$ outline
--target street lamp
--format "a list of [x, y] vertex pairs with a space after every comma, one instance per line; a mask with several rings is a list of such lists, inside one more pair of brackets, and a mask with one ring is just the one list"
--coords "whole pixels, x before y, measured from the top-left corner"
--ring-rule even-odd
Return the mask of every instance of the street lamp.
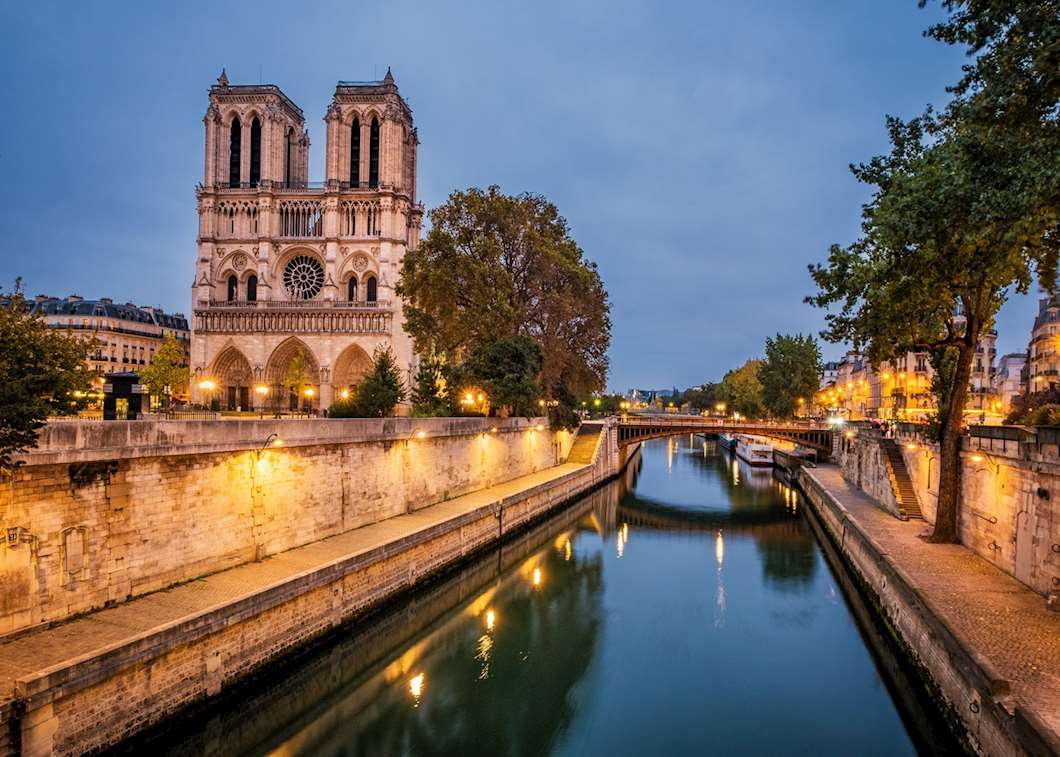
[[203, 379], [198, 385], [199, 389], [207, 394], [209, 401], [206, 403], [208, 408], [212, 409], [213, 392], [216, 388], [216, 383], [209, 379]]

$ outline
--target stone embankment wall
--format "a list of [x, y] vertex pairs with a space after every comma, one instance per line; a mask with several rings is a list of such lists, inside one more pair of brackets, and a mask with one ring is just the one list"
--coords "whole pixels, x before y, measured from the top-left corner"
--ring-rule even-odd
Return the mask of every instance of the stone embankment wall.
[[1051, 754], [1041, 735], [1049, 732], [1036, 715], [1008, 703], [1009, 683], [937, 616], [900, 569], [888, 558], [887, 554], [829, 492], [815, 480], [811, 469], [799, 473], [799, 483], [819, 521], [853, 570], [885, 621], [905, 644], [913, 657], [928, 673], [942, 695], [952, 706], [951, 715], [960, 718], [977, 751], [987, 755]]
[[[1036, 591], [1046, 596], [1060, 592], [1060, 455], [1055, 445], [1048, 446], [972, 437], [964, 439], [961, 457], [961, 507], [959, 517], [960, 537], [963, 544]], [[890, 512], [898, 512], [888, 476], [884, 452], [879, 448], [878, 437], [871, 432], [859, 431], [851, 438], [843, 438], [839, 445], [839, 461], [845, 478], [871, 496]], [[937, 445], [909, 437], [898, 440], [925, 519], [932, 525], [935, 519], [939, 476], [939, 451]]]
[[[187, 706], [215, 694], [291, 650], [447, 568], [617, 475], [628, 458], [627, 450], [619, 449], [613, 426], [601, 433], [591, 463], [567, 466], [546, 482], [530, 486], [373, 548], [309, 569], [288, 580], [249, 591], [220, 606], [215, 606], [79, 658], [75, 658], [15, 681], [16, 708], [9, 703], [0, 713], [9, 719], [18, 747], [5, 752], [33, 755], [95, 751], [132, 735]], [[529, 431], [525, 423], [515, 422], [511, 444], [524, 444], [514, 438]], [[471, 443], [482, 444], [476, 435]]]
[[[571, 434], [551, 431], [541, 419], [393, 419], [371, 420], [147, 422], [69, 422], [49, 425], [12, 479], [0, 483], [0, 525], [5, 542], [0, 548], [0, 635], [51, 622], [296, 547], [558, 464], [569, 451]], [[283, 446], [262, 447], [273, 433]]]

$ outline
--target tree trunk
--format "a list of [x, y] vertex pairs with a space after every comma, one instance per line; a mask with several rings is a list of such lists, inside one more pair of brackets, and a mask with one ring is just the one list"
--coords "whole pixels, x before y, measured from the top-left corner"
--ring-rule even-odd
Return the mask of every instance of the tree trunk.
[[959, 543], [958, 514], [960, 495], [960, 450], [963, 413], [967, 399], [972, 365], [978, 340], [978, 329], [969, 325], [968, 333], [959, 348], [952, 387], [940, 432], [940, 451], [939, 484], [935, 527], [929, 541], [936, 543]]

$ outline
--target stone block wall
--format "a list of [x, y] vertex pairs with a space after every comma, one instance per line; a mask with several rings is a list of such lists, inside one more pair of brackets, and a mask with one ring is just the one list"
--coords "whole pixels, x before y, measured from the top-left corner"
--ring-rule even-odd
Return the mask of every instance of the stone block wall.
[[[1039, 593], [1047, 596], [1060, 591], [1060, 456], [1051, 449], [1038, 449], [1033, 445], [1000, 442], [991, 449], [981, 449], [978, 438], [965, 438], [961, 457], [961, 504], [959, 522], [961, 543]], [[890, 512], [897, 512], [883, 454], [872, 435], [861, 432], [858, 436], [844, 440], [840, 447], [839, 461], [845, 478], [871, 496]], [[938, 493], [939, 453], [937, 445], [911, 438], [900, 440], [902, 453], [926, 521], [934, 525]]]
[[[51, 425], [42, 435], [38, 449], [23, 457], [23, 465], [0, 489], [0, 635], [62, 619], [413, 510], [558, 464], [570, 449], [570, 433], [553, 433], [538, 419], [438, 419], [68, 423]], [[270, 434], [278, 434], [283, 446], [261, 447]]]

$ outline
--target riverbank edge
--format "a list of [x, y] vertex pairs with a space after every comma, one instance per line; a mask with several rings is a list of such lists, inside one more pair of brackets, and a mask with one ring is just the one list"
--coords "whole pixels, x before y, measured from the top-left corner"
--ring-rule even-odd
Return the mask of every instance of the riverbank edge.
[[615, 465], [602, 435], [590, 463], [542, 484], [532, 486], [364, 552], [348, 556], [158, 628], [17, 680], [15, 700], [0, 706], [0, 755], [76, 754], [99, 751], [131, 737], [215, 695], [336, 629], [393, 601], [533, 526], [539, 520], [617, 478], [636, 454], [631, 446]]
[[963, 730], [962, 740], [979, 753], [989, 755], [1060, 755], [1060, 741], [1032, 710], [1011, 703], [1009, 682], [933, 609], [916, 584], [858, 522], [811, 470], [804, 468], [798, 473], [797, 482], [814, 514], [867, 595], [878, 616], [908, 655], [951, 719], [956, 718]]

